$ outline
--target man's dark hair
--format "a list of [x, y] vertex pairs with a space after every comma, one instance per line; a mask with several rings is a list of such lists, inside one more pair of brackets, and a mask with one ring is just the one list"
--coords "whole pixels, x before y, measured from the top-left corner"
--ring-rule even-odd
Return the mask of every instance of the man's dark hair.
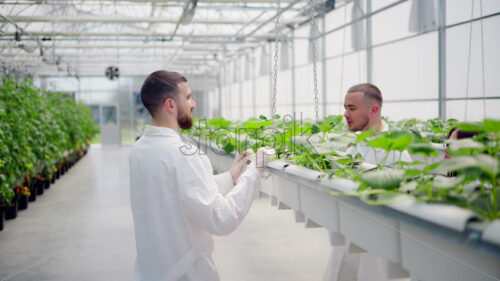
[[461, 139], [472, 138], [479, 134], [481, 132], [477, 131], [463, 131], [459, 129], [456, 127], [452, 127], [449, 131], [447, 137], [447, 139], [449, 139], [454, 131], [457, 131], [457, 139]]
[[178, 95], [178, 84], [183, 82], [187, 82], [187, 79], [179, 73], [161, 70], [152, 73], [147, 77], [142, 86], [141, 91], [141, 99], [143, 104], [152, 116], [153, 118], [161, 108], [167, 98], [171, 98], [177, 101]]
[[383, 102], [381, 91], [374, 85], [369, 83], [363, 83], [361, 84], [355, 85], [351, 87], [348, 89], [347, 93], [359, 92], [363, 92], [365, 98], [369, 98], [373, 100], [381, 107]]

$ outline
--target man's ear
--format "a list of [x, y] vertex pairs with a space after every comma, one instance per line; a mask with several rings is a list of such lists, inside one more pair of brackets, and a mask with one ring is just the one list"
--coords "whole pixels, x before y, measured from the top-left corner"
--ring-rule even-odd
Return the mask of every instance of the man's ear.
[[375, 104], [374, 103], [371, 107], [370, 113], [377, 114], [380, 112], [380, 108], [379, 105]]
[[164, 107], [167, 112], [174, 113], [176, 108], [176, 104], [174, 100], [170, 98], [167, 98], [164, 103]]

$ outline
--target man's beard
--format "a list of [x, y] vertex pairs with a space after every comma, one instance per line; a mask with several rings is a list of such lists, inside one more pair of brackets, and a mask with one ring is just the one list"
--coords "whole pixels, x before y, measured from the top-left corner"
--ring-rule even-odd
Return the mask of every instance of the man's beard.
[[191, 116], [187, 112], [183, 111], [182, 112], [180, 111], [177, 117], [177, 121], [179, 125], [180, 128], [185, 130], [190, 129], [193, 125], [193, 120]]
[[352, 130], [353, 132], [360, 131], [364, 130], [368, 125], [370, 121], [371, 120], [367, 117], [363, 120], [362, 124], [361, 124]]

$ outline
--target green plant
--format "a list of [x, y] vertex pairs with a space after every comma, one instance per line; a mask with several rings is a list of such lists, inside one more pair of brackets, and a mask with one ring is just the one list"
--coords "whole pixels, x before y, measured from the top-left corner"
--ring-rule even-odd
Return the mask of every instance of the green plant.
[[27, 79], [19, 83], [7, 77], [2, 77], [0, 85], [0, 176], [0, 203], [10, 204], [12, 199], [16, 200], [12, 191], [18, 182], [26, 178], [30, 181], [33, 175], [41, 175], [45, 179], [50, 178], [56, 169], [56, 164], [64, 162], [64, 153], [77, 151], [84, 147], [97, 131], [87, 106], [77, 103], [62, 93], [55, 93], [45, 92], [35, 87], [31, 81]]
[[[316, 124], [311, 121], [307, 121], [269, 119], [264, 116], [252, 118], [245, 122], [232, 122], [221, 118], [205, 120], [186, 133], [217, 144], [227, 153], [241, 152], [248, 148], [256, 149], [261, 146], [273, 146], [276, 150], [279, 158], [294, 164], [323, 172], [328, 176], [337, 176], [347, 178], [361, 183], [355, 195], [368, 204], [380, 205], [389, 203], [392, 197], [402, 193], [412, 195], [418, 200], [430, 203], [452, 204], [473, 210], [483, 219], [492, 220], [500, 217], [498, 206], [499, 195], [498, 184], [499, 179], [500, 121], [486, 120], [480, 123], [460, 123], [455, 119], [443, 120], [437, 118], [424, 121], [414, 119], [395, 122], [385, 119], [390, 124], [390, 131], [377, 134], [373, 130], [357, 134], [348, 131], [342, 116], [329, 116]], [[452, 125], [466, 131], [474, 131], [479, 133], [473, 140], [463, 140], [450, 143], [450, 153], [455, 157], [432, 163], [428, 160], [439, 155], [433, 143], [442, 143]], [[361, 155], [349, 155], [344, 152], [351, 146], [369, 146], [377, 153], [385, 153], [375, 170], [366, 172]], [[423, 157], [424, 162], [416, 161], [408, 163], [397, 160], [391, 168], [385, 166], [388, 155], [394, 152], [400, 153], [405, 150]], [[456, 172], [459, 176], [451, 178], [442, 175], [450, 172]]]

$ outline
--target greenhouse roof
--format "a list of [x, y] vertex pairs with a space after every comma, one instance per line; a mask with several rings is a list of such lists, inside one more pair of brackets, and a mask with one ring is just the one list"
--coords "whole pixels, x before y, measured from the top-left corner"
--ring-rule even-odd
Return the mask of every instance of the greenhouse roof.
[[[166, 0], [91, 1], [77, 0], [72, 1], [54, 0], [40, 1], [28, 0], [14, 1], [5, 0], [0, 6], [0, 41], [1, 65], [21, 73], [45, 76], [102, 75], [107, 66], [119, 66], [121, 75], [143, 75], [155, 70], [168, 68], [174, 66], [177, 70], [203, 73], [219, 66], [222, 62], [274, 39], [276, 30], [277, 3], [273, 1], [255, 0], [238, 1], [222, 0]], [[281, 0], [280, 27], [293, 27], [309, 21], [311, 13], [310, 1], [300, 0]], [[316, 11], [324, 11], [336, 1], [316, 1]]]

